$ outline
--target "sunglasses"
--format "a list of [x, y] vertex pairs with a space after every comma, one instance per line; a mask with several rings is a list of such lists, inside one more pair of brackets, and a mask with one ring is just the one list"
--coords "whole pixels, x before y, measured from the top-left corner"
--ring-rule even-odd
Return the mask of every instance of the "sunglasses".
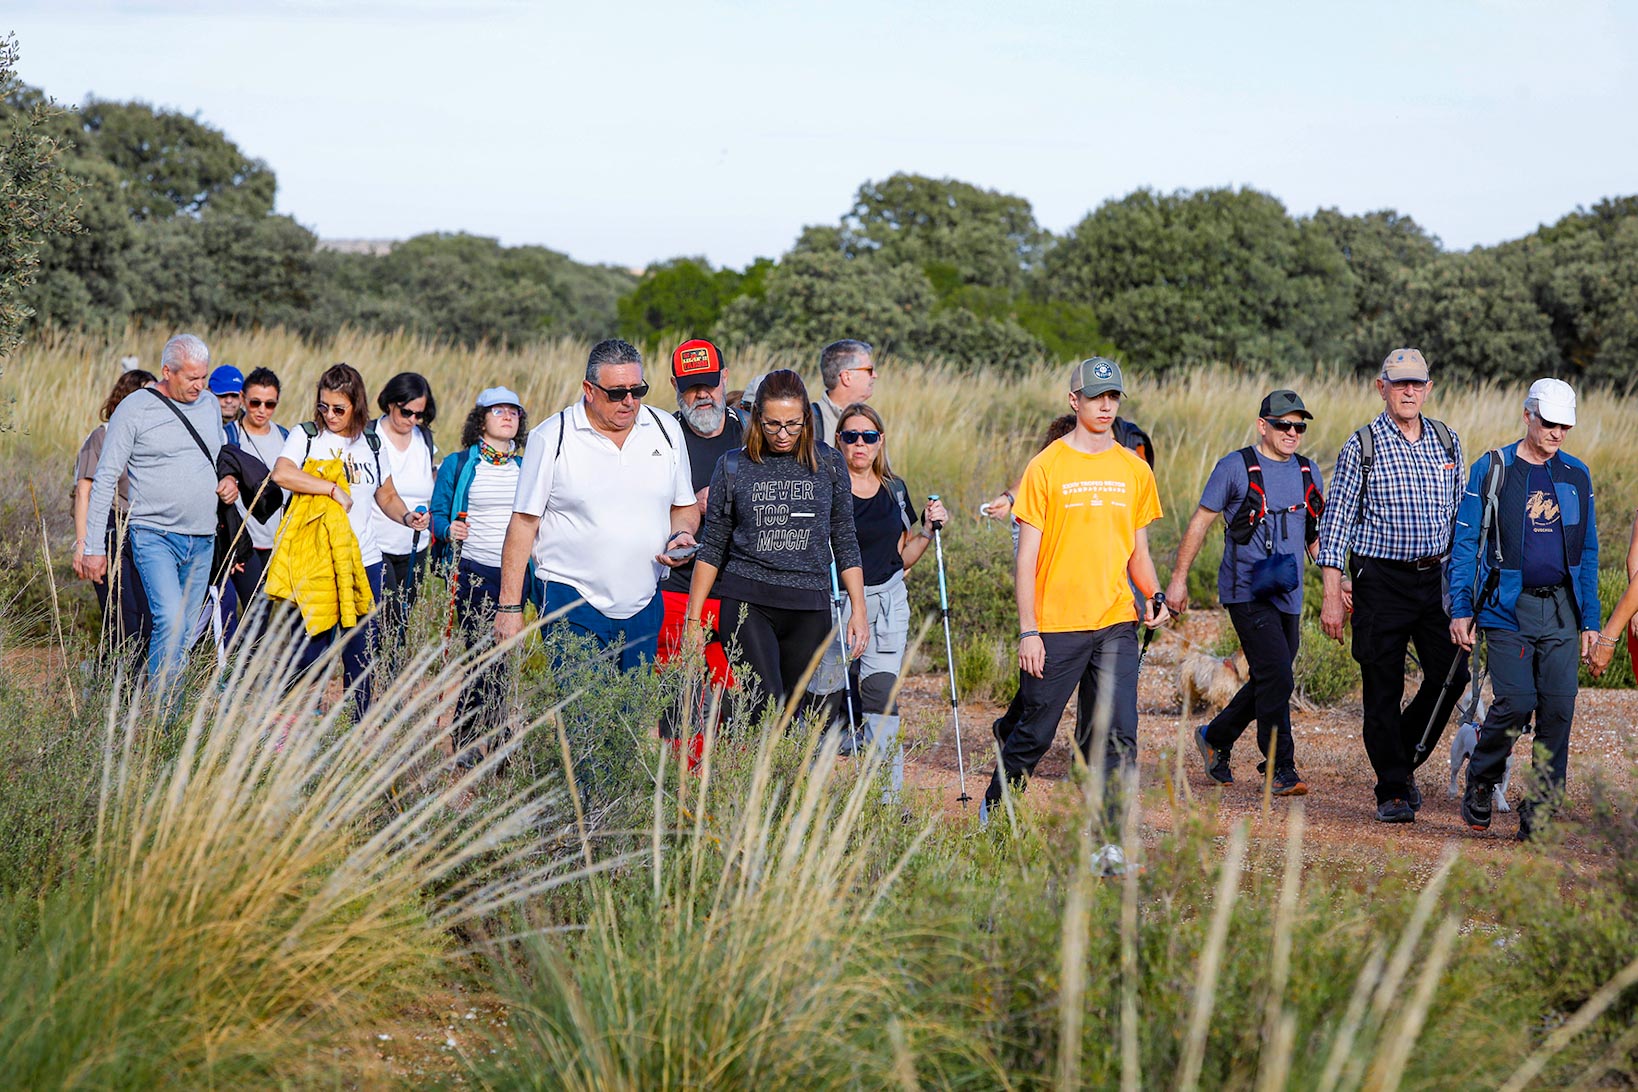
[[877, 373], [874, 365], [866, 365], [844, 370], [853, 371], [860, 371], [868, 373], [873, 376]]
[[876, 430], [842, 430], [837, 434], [844, 444], [856, 444], [862, 442], [869, 445], [873, 445], [880, 442], [882, 434]]
[[1548, 420], [1537, 415], [1537, 420], [1544, 429], [1549, 430], [1558, 430], [1567, 431], [1574, 426], [1555, 423]]
[[416, 421], [425, 421], [428, 412], [424, 410], [418, 411], [410, 410], [402, 405], [395, 405], [393, 408], [403, 417], [409, 420]]
[[255, 409], [266, 408], [271, 410], [276, 408], [279, 403], [278, 399], [265, 400], [261, 399], [247, 399], [246, 403], [249, 408]]
[[760, 424], [764, 431], [770, 434], [800, 434], [805, 424], [805, 421], [787, 422], [780, 422], [764, 420]]
[[351, 406], [348, 404], [330, 405], [323, 402], [318, 402], [316, 408], [318, 413], [322, 416], [342, 416], [351, 412]]
[[591, 384], [604, 394], [610, 402], [618, 403], [623, 402], [630, 396], [640, 401], [650, 392], [650, 384], [643, 382], [636, 385], [627, 387], [607, 388], [595, 383]]
[[1286, 432], [1295, 431], [1299, 436], [1305, 434], [1308, 428], [1308, 423], [1304, 421], [1293, 421], [1265, 418], [1266, 425], [1280, 432]]

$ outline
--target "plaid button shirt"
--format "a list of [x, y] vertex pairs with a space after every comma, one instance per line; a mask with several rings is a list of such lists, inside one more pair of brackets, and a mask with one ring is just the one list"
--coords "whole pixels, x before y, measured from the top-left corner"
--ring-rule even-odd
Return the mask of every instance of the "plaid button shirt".
[[1453, 430], [1454, 459], [1425, 420], [1420, 440], [1412, 445], [1385, 410], [1370, 425], [1374, 448], [1365, 505], [1361, 506], [1361, 446], [1357, 435], [1351, 435], [1339, 452], [1320, 527], [1318, 565], [1346, 571], [1348, 551], [1374, 558], [1405, 561], [1448, 554], [1452, 538], [1456, 512], [1462, 496], [1464, 462], [1460, 438]]

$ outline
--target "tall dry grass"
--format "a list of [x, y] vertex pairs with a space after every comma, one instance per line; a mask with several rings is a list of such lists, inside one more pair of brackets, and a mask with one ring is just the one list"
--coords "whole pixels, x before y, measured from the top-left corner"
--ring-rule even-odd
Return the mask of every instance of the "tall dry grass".
[[[915, 490], [954, 498], [959, 513], [975, 519], [977, 505], [1017, 478], [1050, 417], [1067, 411], [1067, 369], [1049, 365], [1022, 371], [965, 371], [932, 362], [892, 358], [882, 362], [874, 402], [886, 418], [890, 456]], [[516, 348], [460, 348], [401, 334], [346, 332], [318, 346], [278, 329], [205, 332], [215, 359], [249, 369], [267, 365], [286, 383], [279, 420], [288, 426], [310, 414], [312, 385], [325, 366], [344, 359], [361, 369], [372, 392], [399, 370], [419, 371], [433, 382], [448, 437], [479, 390], [500, 383], [518, 390], [536, 423], [577, 398], [588, 344], [567, 339]], [[1159, 477], [1168, 542], [1193, 510], [1215, 459], [1252, 440], [1255, 410], [1265, 392], [1282, 386], [1297, 389], [1316, 416], [1303, 448], [1327, 468], [1350, 433], [1382, 409], [1369, 379], [1333, 372], [1303, 374], [1222, 368], [1196, 370], [1165, 381], [1150, 380], [1137, 360], [1126, 369], [1130, 393], [1125, 414], [1151, 431], [1159, 451]], [[155, 371], [165, 331], [132, 330], [118, 338], [55, 331], [25, 346], [5, 365], [4, 393], [15, 401], [13, 434], [0, 436], [0, 451], [44, 459], [62, 476], [117, 374], [119, 357], [134, 353]], [[1580, 420], [1566, 447], [1591, 465], [1610, 525], [1624, 534], [1630, 523], [1626, 511], [1638, 498], [1638, 399], [1614, 391], [1581, 391]], [[1486, 448], [1518, 438], [1524, 386], [1489, 384], [1461, 388], [1436, 384], [1427, 409], [1462, 434], [1469, 462]], [[738, 387], [772, 367], [795, 367], [819, 395], [816, 353], [803, 356], [754, 349], [728, 361], [730, 386]], [[663, 359], [650, 361], [651, 406], [674, 409]]]

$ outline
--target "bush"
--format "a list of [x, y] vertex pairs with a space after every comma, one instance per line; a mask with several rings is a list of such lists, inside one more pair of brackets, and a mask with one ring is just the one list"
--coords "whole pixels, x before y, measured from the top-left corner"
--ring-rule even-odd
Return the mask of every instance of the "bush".
[[1299, 653], [1294, 665], [1296, 689], [1300, 696], [1317, 705], [1331, 705], [1355, 692], [1361, 684], [1359, 668], [1352, 656], [1348, 641], [1340, 644], [1327, 637], [1314, 621], [1304, 621]]

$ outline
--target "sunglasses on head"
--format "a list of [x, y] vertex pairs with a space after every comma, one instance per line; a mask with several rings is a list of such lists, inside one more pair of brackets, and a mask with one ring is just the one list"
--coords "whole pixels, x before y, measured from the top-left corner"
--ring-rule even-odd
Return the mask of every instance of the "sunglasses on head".
[[1292, 421], [1274, 418], [1264, 418], [1265, 422], [1272, 428], [1281, 432], [1295, 431], [1299, 435], [1304, 435], [1309, 427], [1306, 421]]
[[839, 437], [844, 444], [854, 444], [862, 442], [866, 444], [873, 445], [879, 442], [881, 438], [881, 432], [876, 430], [843, 430], [838, 433]]
[[249, 408], [256, 409], [262, 408], [273, 409], [277, 407], [278, 403], [278, 399], [265, 400], [252, 398], [245, 401]]
[[616, 403], [623, 402], [630, 396], [640, 401], [649, 393], [650, 387], [649, 383], [644, 382], [633, 386], [612, 388], [607, 388], [595, 383], [591, 384], [602, 392], [609, 401]]
[[424, 421], [428, 412], [424, 410], [417, 411], [407, 409], [404, 405], [400, 404], [394, 407], [400, 415], [407, 419], [414, 421]]

